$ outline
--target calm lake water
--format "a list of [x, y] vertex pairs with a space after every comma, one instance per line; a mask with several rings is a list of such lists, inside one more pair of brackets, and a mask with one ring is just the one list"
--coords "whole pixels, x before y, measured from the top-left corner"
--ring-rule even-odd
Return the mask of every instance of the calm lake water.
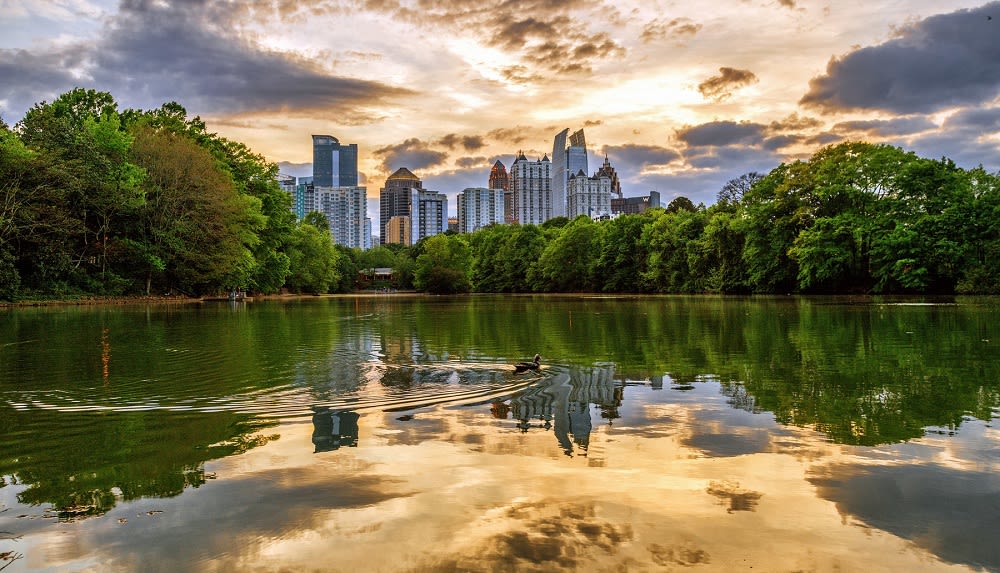
[[[1000, 316], [999, 299], [947, 300], [660, 297], [424, 297], [373, 296], [187, 305], [25, 308], [0, 311], [0, 570], [5, 571], [623, 571], [1000, 571]], [[542, 369], [516, 374], [511, 364], [541, 353]]]

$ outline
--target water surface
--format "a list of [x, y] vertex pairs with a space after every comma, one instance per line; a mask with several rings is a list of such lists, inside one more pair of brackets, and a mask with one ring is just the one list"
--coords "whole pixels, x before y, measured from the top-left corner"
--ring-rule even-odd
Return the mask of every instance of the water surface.
[[[228, 304], [13, 309], [0, 313], [0, 566], [12, 571], [659, 571], [939, 571], [1000, 570], [1000, 434], [992, 422], [1000, 412], [1000, 301], [988, 298], [948, 300], [656, 297], [418, 297], [374, 296]], [[542, 370], [517, 375], [511, 365], [540, 352]]]

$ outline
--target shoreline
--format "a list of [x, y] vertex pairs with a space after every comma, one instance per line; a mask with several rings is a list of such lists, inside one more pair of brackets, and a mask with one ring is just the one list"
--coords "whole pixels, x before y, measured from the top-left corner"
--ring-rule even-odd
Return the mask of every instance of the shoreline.
[[[57, 306], [96, 306], [147, 305], [151, 304], [166, 305], [198, 304], [208, 302], [231, 302], [224, 296], [214, 296], [192, 297], [181, 295], [125, 296], [113, 297], [87, 296], [74, 299], [26, 300], [13, 302], [5, 301], [0, 301], [0, 309]], [[372, 291], [358, 291], [349, 293], [323, 294], [319, 295], [307, 294], [283, 294], [253, 295], [247, 296], [247, 300], [233, 301], [236, 302], [248, 302], [270, 300], [289, 300], [347, 297], [421, 296], [425, 294], [412, 291], [398, 291], [389, 293]]]

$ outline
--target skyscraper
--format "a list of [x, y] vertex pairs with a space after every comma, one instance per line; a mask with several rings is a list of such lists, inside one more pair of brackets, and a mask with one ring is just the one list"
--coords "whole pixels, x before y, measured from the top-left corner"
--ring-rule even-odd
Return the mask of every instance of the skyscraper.
[[519, 152], [510, 170], [512, 192], [513, 190], [516, 221], [521, 224], [540, 224], [553, 217], [552, 184], [553, 180], [550, 160], [547, 155], [537, 161], [530, 161], [524, 156], [523, 152]]
[[497, 160], [491, 170], [489, 181], [489, 189], [502, 189], [504, 193], [503, 198], [504, 217], [503, 222], [509, 224], [513, 223], [515, 219], [515, 214], [513, 193], [511, 189], [510, 178], [504, 164], [499, 160]]
[[407, 168], [401, 167], [387, 178], [385, 185], [380, 191], [380, 236], [382, 245], [387, 243], [387, 226], [391, 218], [397, 216], [410, 216], [413, 190], [422, 189], [422, 181]]
[[504, 204], [504, 193], [503, 189], [467, 188], [459, 194], [457, 215], [458, 221], [458, 233], [471, 233], [492, 224], [499, 224], [505, 221]]
[[313, 157], [313, 182], [316, 186], [333, 187], [356, 187], [358, 183], [357, 159], [358, 155], [356, 144], [341, 144], [335, 137], [328, 135], [312, 135], [314, 156]]
[[612, 181], [610, 177], [599, 173], [590, 178], [581, 170], [574, 175], [570, 175], [567, 185], [567, 217], [574, 218], [580, 215], [585, 215], [593, 219], [610, 216], [611, 212]]
[[595, 176], [608, 176], [611, 180], [611, 193], [618, 198], [622, 198], [623, 196], [619, 177], [615, 169], [611, 165], [607, 155], [601, 168], [596, 172]]
[[424, 189], [421, 180], [406, 168], [402, 167], [387, 178], [385, 187], [380, 190], [380, 223], [381, 243], [387, 244], [389, 221], [395, 217], [408, 217], [410, 236], [408, 244], [413, 244], [422, 238], [442, 233], [448, 229], [448, 214], [447, 197], [441, 193]]
[[[553, 146], [552, 169], [552, 217], [567, 216], [567, 183], [569, 176], [577, 174], [581, 171], [588, 173], [588, 165], [585, 136], [582, 128], [569, 136], [569, 129], [564, 129], [555, 136]], [[569, 139], [569, 144], [567, 147], [567, 135]]]

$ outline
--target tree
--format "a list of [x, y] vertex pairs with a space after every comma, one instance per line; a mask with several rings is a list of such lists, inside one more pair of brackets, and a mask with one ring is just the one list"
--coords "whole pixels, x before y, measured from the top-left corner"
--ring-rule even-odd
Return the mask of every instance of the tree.
[[299, 292], [318, 294], [326, 293], [340, 278], [337, 271], [338, 261], [342, 255], [335, 249], [329, 230], [323, 231], [310, 224], [303, 223], [296, 226], [293, 231], [288, 249], [288, 255], [290, 262], [290, 273], [287, 279], [288, 287]]
[[469, 278], [470, 260], [468, 246], [460, 235], [450, 236], [441, 234], [430, 237], [423, 241], [423, 252], [417, 257], [414, 275], [414, 285], [416, 289], [435, 294], [450, 294], [467, 292], [472, 288]]
[[697, 209], [690, 199], [686, 197], [680, 196], [671, 201], [666, 208], [666, 212], [671, 213], [675, 213], [682, 210], [692, 212], [696, 211]]
[[306, 214], [302, 221], [303, 224], [308, 224], [313, 226], [320, 230], [330, 230], [330, 226], [328, 218], [323, 212], [313, 211]]
[[255, 263], [252, 250], [258, 243], [258, 233], [265, 223], [259, 199], [237, 193], [228, 173], [220, 169], [212, 154], [184, 135], [140, 126], [136, 134], [132, 157], [148, 171], [145, 186], [148, 202], [137, 212], [135, 240], [130, 244], [133, 258], [141, 262], [144, 281], [148, 290], [154, 278], [161, 277], [166, 288], [175, 287], [185, 292], [202, 293], [247, 286]]
[[718, 193], [717, 200], [719, 203], [735, 205], [741, 203], [743, 198], [752, 188], [752, 187], [765, 176], [755, 171], [752, 171], [730, 180], [725, 183]]
[[594, 278], [592, 273], [599, 241], [597, 224], [584, 214], [570, 221], [547, 245], [539, 258], [534, 285], [535, 290], [550, 292], [585, 292], [594, 290]]

